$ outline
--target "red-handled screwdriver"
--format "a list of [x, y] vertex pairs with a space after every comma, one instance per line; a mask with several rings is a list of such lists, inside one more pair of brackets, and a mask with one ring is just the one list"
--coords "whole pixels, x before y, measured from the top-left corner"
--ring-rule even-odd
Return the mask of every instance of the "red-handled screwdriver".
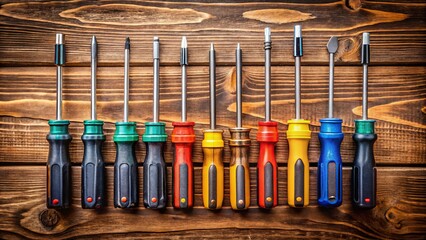
[[265, 54], [265, 121], [258, 122], [259, 128], [257, 134], [257, 140], [260, 145], [260, 149], [257, 167], [258, 193], [258, 205], [262, 208], [271, 208], [277, 206], [278, 202], [278, 192], [277, 183], [278, 185], [277, 175], [278, 169], [275, 157], [275, 145], [278, 141], [278, 131], [276, 122], [271, 121], [271, 102], [270, 95], [271, 61], [271, 32], [268, 26], [265, 30], [265, 40], [264, 44]]
[[174, 127], [171, 140], [174, 145], [173, 177], [173, 198], [172, 202], [174, 208], [189, 208], [193, 206], [193, 175], [192, 152], [192, 147], [195, 140], [195, 136], [193, 127], [195, 123], [186, 121], [187, 117], [186, 98], [187, 98], [186, 87], [187, 82], [186, 67], [188, 64], [188, 53], [186, 36], [182, 38], [180, 65], [182, 69], [182, 97], [181, 122], [173, 122], [172, 124]]

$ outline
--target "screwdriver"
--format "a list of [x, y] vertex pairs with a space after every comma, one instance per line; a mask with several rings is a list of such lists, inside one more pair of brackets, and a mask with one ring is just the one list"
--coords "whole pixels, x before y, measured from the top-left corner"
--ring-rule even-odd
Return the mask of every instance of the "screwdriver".
[[318, 205], [325, 207], [339, 207], [342, 203], [342, 163], [340, 151], [340, 146], [344, 136], [342, 129], [342, 119], [336, 118], [333, 117], [333, 98], [334, 76], [334, 55], [338, 48], [338, 38], [333, 36], [330, 39], [327, 45], [327, 49], [329, 53], [329, 109], [328, 118], [321, 119], [320, 133], [318, 135], [321, 147], [320, 157], [318, 163]]
[[66, 60], [64, 40], [64, 35], [61, 33], [56, 33], [55, 55], [54, 61], [57, 68], [56, 77], [57, 75], [56, 104], [56, 120], [49, 120], [50, 131], [46, 138], [49, 143], [49, 151], [47, 165], [47, 208], [68, 208], [71, 200], [71, 167], [69, 157], [69, 145], [72, 139], [72, 138], [68, 131], [70, 120], [62, 120], [62, 66], [65, 65]]
[[223, 155], [224, 142], [222, 136], [224, 130], [216, 129], [216, 76], [215, 53], [213, 42], [211, 44], [209, 55], [209, 74], [210, 96], [210, 129], [204, 130], [204, 139], [202, 142], [204, 156], [203, 167], [203, 178], [202, 182], [203, 186], [203, 201], [204, 207], [213, 210], [221, 208], [223, 203], [224, 185], [224, 168], [222, 159]]
[[82, 208], [86, 209], [97, 208], [102, 208], [105, 204], [104, 200], [105, 192], [105, 166], [102, 154], [102, 145], [106, 138], [103, 132], [103, 121], [97, 120], [96, 113], [96, 85], [97, 51], [97, 41], [94, 35], [91, 42], [91, 120], [84, 120], [84, 132], [81, 138], [84, 144], [84, 152], [81, 171], [82, 174], [81, 181], [82, 186], [81, 191], [81, 200]]
[[303, 49], [302, 30], [300, 25], [296, 25], [294, 28], [294, 46], [295, 68], [295, 118], [288, 121], [288, 127], [287, 136], [289, 144], [288, 175], [288, 202], [291, 207], [306, 207], [309, 203], [309, 171], [308, 150], [309, 140], [311, 136], [311, 132], [309, 129], [310, 120], [301, 119], [301, 100], [300, 96], [301, 74], [301, 58], [303, 55]]
[[373, 148], [374, 143], [377, 138], [374, 129], [375, 120], [368, 119], [368, 65], [370, 62], [370, 40], [369, 33], [363, 33], [363, 39], [361, 55], [361, 64], [363, 64], [363, 83], [362, 106], [362, 120], [355, 120], [355, 131], [353, 138], [356, 144], [356, 149], [353, 170], [352, 176], [353, 178], [353, 201], [356, 206], [363, 208], [374, 208], [376, 205], [376, 179], [377, 171], [375, 167], [375, 162]]
[[119, 208], [130, 208], [138, 206], [138, 164], [136, 159], [135, 148], [136, 143], [139, 137], [136, 131], [136, 123], [128, 121], [129, 110], [128, 106], [129, 100], [129, 73], [130, 51], [130, 39], [126, 37], [124, 56], [125, 54], [124, 75], [124, 118], [122, 122], [115, 122], [116, 129], [113, 137], [116, 147], [116, 158], [114, 166], [114, 207]]
[[153, 73], [154, 77], [153, 108], [153, 122], [146, 122], [145, 125], [146, 129], [142, 138], [146, 145], [147, 151], [143, 166], [144, 176], [144, 204], [146, 208], [158, 209], [165, 208], [167, 200], [166, 179], [166, 167], [164, 159], [164, 144], [167, 139], [167, 135], [165, 131], [165, 123], [159, 122], [159, 78], [160, 56], [160, 43], [158, 37], [154, 37], [153, 46]]
[[275, 145], [278, 141], [278, 130], [276, 122], [271, 121], [271, 105], [270, 92], [271, 70], [271, 32], [268, 26], [265, 30], [265, 40], [264, 44], [265, 54], [265, 121], [258, 121], [259, 128], [257, 135], [257, 140], [260, 145], [260, 149], [257, 167], [258, 195], [258, 205], [262, 208], [271, 208], [277, 206], [278, 202], [278, 187], [277, 189], [278, 181], [277, 175], [278, 169], [275, 154]]
[[238, 43], [236, 51], [236, 102], [237, 122], [236, 120], [237, 127], [229, 129], [231, 136], [229, 144], [231, 150], [230, 171], [230, 197], [232, 210], [240, 210], [247, 209], [250, 204], [250, 189], [249, 166], [249, 153], [250, 141], [249, 134], [251, 129], [242, 127], [242, 51]]
[[188, 50], [186, 37], [182, 37], [180, 62], [182, 70], [182, 99], [181, 122], [173, 122], [172, 124], [174, 127], [171, 138], [172, 143], [174, 143], [173, 179], [173, 207], [178, 208], [189, 208], [193, 206], [193, 175], [192, 152], [192, 146], [195, 141], [195, 135], [193, 127], [195, 123], [187, 121], [187, 111], [186, 102], [187, 94], [186, 90], [187, 80], [186, 67], [188, 64]]

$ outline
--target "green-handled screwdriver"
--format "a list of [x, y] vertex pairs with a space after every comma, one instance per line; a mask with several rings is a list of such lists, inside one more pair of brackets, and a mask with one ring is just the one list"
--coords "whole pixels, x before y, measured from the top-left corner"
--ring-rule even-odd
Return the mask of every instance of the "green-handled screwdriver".
[[62, 67], [66, 61], [65, 54], [64, 35], [61, 33], [56, 34], [55, 57], [54, 61], [57, 66], [57, 70], [56, 74], [57, 78], [57, 85], [56, 116], [56, 120], [49, 120], [50, 131], [47, 137], [49, 144], [49, 152], [47, 164], [47, 208], [69, 208], [71, 197], [71, 167], [69, 157], [69, 145], [72, 139], [72, 138], [68, 131], [70, 120], [62, 120]]
[[363, 64], [363, 83], [362, 106], [362, 120], [355, 120], [355, 131], [353, 138], [356, 144], [356, 149], [353, 170], [352, 176], [353, 184], [352, 182], [353, 192], [353, 201], [356, 206], [363, 208], [374, 208], [376, 205], [376, 172], [374, 155], [373, 150], [373, 145], [377, 138], [374, 129], [375, 120], [368, 119], [368, 65], [370, 61], [370, 38], [369, 33], [363, 33], [361, 57], [361, 64]]
[[104, 198], [105, 194], [105, 166], [102, 154], [102, 145], [106, 138], [103, 132], [103, 126], [104, 122], [100, 120], [97, 120], [96, 111], [96, 79], [97, 57], [97, 41], [94, 35], [91, 42], [91, 120], [84, 120], [84, 132], [81, 138], [84, 144], [84, 153], [81, 172], [82, 172], [81, 179], [81, 200], [82, 208], [100, 208], [104, 206], [105, 202]]

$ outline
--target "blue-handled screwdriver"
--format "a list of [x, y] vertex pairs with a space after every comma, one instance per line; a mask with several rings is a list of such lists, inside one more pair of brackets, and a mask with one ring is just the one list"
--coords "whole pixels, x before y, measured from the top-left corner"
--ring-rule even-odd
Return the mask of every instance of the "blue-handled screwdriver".
[[333, 117], [334, 65], [334, 55], [338, 48], [338, 38], [333, 36], [330, 39], [327, 45], [327, 49], [329, 53], [329, 109], [328, 118], [324, 118], [319, 121], [321, 122], [319, 137], [321, 148], [320, 158], [318, 164], [318, 205], [325, 207], [339, 207], [342, 203], [342, 163], [340, 151], [341, 143], [344, 137], [342, 130], [342, 119], [336, 118]]

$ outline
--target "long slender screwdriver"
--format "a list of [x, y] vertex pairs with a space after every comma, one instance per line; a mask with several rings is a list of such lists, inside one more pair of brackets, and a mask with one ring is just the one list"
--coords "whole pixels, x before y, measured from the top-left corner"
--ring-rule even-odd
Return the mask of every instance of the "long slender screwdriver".
[[352, 177], [353, 185], [352, 183], [353, 191], [353, 201], [356, 206], [363, 208], [374, 208], [376, 205], [376, 172], [373, 145], [377, 138], [374, 128], [375, 120], [368, 119], [368, 65], [370, 62], [370, 38], [369, 33], [363, 33], [363, 39], [361, 55], [361, 64], [363, 64], [363, 86], [362, 109], [362, 120], [355, 120], [355, 131], [353, 138], [356, 144], [356, 149]]
[[342, 119], [337, 118], [333, 118], [334, 73], [334, 55], [338, 48], [338, 38], [333, 36], [330, 39], [327, 45], [327, 49], [330, 57], [329, 88], [329, 109], [328, 118], [324, 118], [320, 120], [321, 125], [320, 128], [320, 132], [318, 136], [321, 144], [321, 151], [318, 166], [318, 205], [325, 207], [337, 207], [341, 205], [342, 201], [342, 163], [340, 151], [340, 146], [344, 136], [342, 132]]
[[113, 139], [116, 145], [116, 158], [114, 166], [114, 207], [119, 208], [130, 208], [138, 206], [138, 164], [136, 159], [135, 148], [136, 143], [139, 137], [136, 131], [136, 122], [128, 122], [129, 108], [128, 110], [129, 98], [129, 79], [130, 45], [130, 39], [126, 37], [124, 56], [125, 54], [124, 75], [124, 114], [122, 122], [115, 122], [116, 130]]
[[93, 35], [91, 43], [91, 120], [84, 120], [84, 132], [81, 138], [84, 144], [84, 152], [82, 164], [81, 191], [81, 200], [82, 208], [99, 208], [104, 206], [105, 202], [104, 198], [105, 194], [105, 166], [102, 154], [102, 145], [106, 138], [103, 132], [103, 121], [97, 120], [96, 113], [96, 79], [97, 57], [97, 44], [96, 37]]
[[153, 46], [153, 68], [154, 82], [153, 105], [153, 122], [146, 122], [145, 125], [146, 129], [142, 138], [146, 145], [147, 151], [143, 166], [144, 174], [144, 204], [146, 208], [158, 209], [165, 208], [167, 200], [166, 177], [166, 167], [164, 159], [164, 144], [167, 139], [167, 135], [165, 131], [165, 123], [159, 121], [159, 79], [160, 57], [160, 43], [158, 37], [154, 37]]
[[192, 147], [195, 140], [195, 135], [193, 127], [195, 123], [186, 121], [187, 110], [186, 105], [186, 100], [187, 96], [186, 91], [187, 80], [186, 67], [188, 64], [188, 50], [186, 37], [181, 38], [182, 39], [180, 64], [182, 69], [182, 110], [181, 122], [173, 122], [172, 124], [174, 127], [171, 138], [172, 143], [174, 143], [173, 179], [173, 206], [176, 208], [189, 208], [193, 206], [193, 174], [192, 151]]
[[232, 210], [240, 210], [247, 209], [250, 204], [250, 193], [249, 162], [248, 163], [249, 155], [250, 139], [249, 134], [251, 129], [242, 127], [242, 51], [239, 43], [236, 50], [236, 87], [237, 91], [236, 96], [237, 127], [229, 129], [231, 136], [229, 143], [231, 149], [230, 172], [230, 197]]
[[213, 42], [211, 44], [209, 55], [209, 67], [210, 75], [209, 79], [210, 91], [210, 129], [204, 130], [204, 139], [202, 142], [203, 152], [204, 154], [202, 183], [203, 185], [203, 203], [204, 207], [213, 210], [221, 208], [223, 203], [224, 185], [224, 177], [223, 154], [224, 142], [222, 136], [224, 130], [216, 129], [216, 76], [215, 53]]
[[56, 34], [55, 57], [54, 61], [57, 68], [57, 85], [56, 116], [56, 120], [49, 120], [50, 131], [46, 138], [49, 143], [49, 151], [47, 163], [47, 208], [68, 208], [71, 200], [71, 167], [69, 157], [69, 143], [71, 142], [72, 138], [68, 131], [70, 120], [62, 120], [62, 66], [65, 65], [66, 59], [65, 54], [64, 35], [61, 33]]
[[278, 141], [278, 128], [276, 122], [271, 121], [271, 102], [270, 93], [271, 71], [271, 32], [268, 26], [265, 30], [265, 39], [264, 43], [265, 55], [265, 121], [258, 121], [259, 128], [257, 134], [257, 140], [260, 145], [260, 149], [257, 167], [258, 193], [258, 205], [262, 208], [271, 208], [277, 206], [278, 202], [278, 169], [275, 154], [275, 145]]
[[308, 150], [309, 140], [311, 136], [311, 132], [309, 129], [310, 120], [301, 119], [301, 99], [300, 95], [301, 75], [301, 58], [303, 55], [303, 49], [302, 30], [300, 25], [296, 25], [294, 28], [294, 46], [295, 68], [295, 112], [296, 118], [288, 121], [288, 127], [287, 136], [289, 144], [288, 175], [288, 202], [291, 207], [306, 207], [309, 203], [309, 171]]

